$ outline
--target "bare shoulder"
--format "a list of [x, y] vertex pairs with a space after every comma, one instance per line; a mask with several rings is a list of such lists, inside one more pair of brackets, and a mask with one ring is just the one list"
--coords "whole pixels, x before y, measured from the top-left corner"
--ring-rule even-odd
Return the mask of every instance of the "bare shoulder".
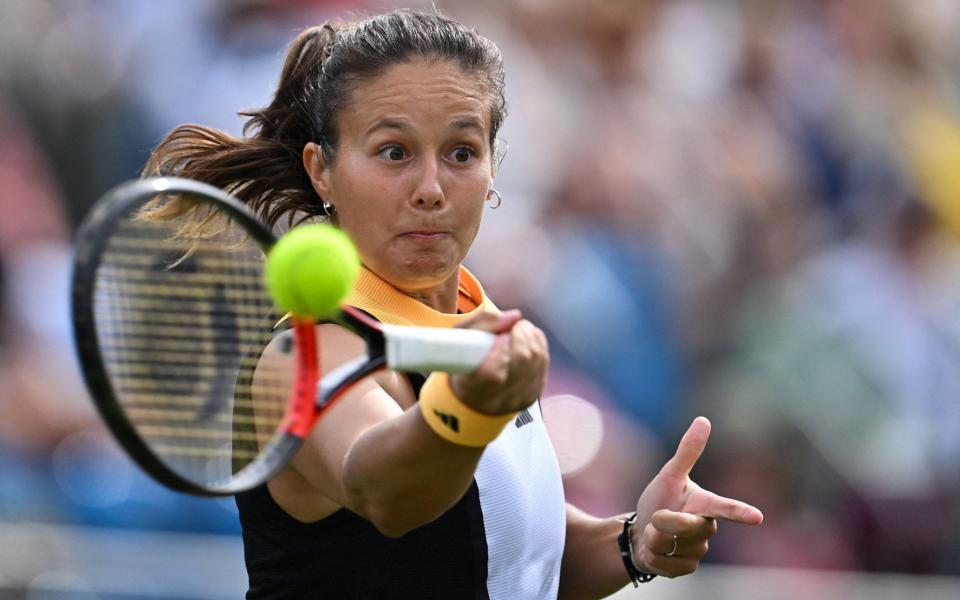
[[[344, 363], [364, 354], [366, 350], [365, 343], [360, 337], [344, 328], [331, 324], [317, 325], [317, 337], [319, 341], [320, 351], [319, 357], [321, 373], [326, 373]], [[386, 370], [374, 374], [370, 379], [374, 382], [403, 409], [409, 408], [415, 401], [415, 396], [408, 380], [402, 373]]]
[[[294, 518], [303, 522], [312, 522], [332, 514], [344, 506], [344, 493], [340, 471], [345, 457], [354, 443], [365, 431], [381, 422], [398, 416], [415, 402], [415, 397], [406, 376], [390, 371], [382, 371], [351, 387], [323, 416], [313, 428], [292, 463], [269, 484], [271, 494], [278, 505]], [[317, 325], [318, 359], [321, 376], [366, 352], [363, 339], [336, 324]], [[263, 352], [258, 367], [269, 364], [273, 372], [281, 365], [279, 372], [288, 374], [289, 380], [286, 384], [275, 377], [270, 378], [271, 385], [292, 385], [292, 373], [294, 357], [292, 332], [282, 332], [275, 337]]]

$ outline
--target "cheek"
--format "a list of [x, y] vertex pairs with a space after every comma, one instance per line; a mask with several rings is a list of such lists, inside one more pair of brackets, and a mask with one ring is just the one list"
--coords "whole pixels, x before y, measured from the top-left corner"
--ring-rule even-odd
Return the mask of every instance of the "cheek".
[[462, 181], [458, 187], [456, 194], [458, 199], [459, 209], [462, 215], [474, 219], [479, 223], [482, 216], [485, 204], [484, 200], [490, 187], [490, 178], [482, 169], [470, 174], [470, 177]]
[[485, 203], [476, 201], [465, 204], [461, 214], [461, 223], [464, 225], [463, 230], [463, 241], [468, 247], [472, 244], [478, 233], [484, 213]]
[[383, 213], [373, 210], [358, 210], [356, 206], [345, 207], [338, 222], [338, 227], [347, 234], [355, 244], [363, 262], [369, 262], [374, 255], [378, 253], [387, 235], [383, 221]]
[[390, 208], [389, 187], [386, 182], [379, 181], [353, 162], [346, 160], [341, 163], [339, 177], [335, 179], [336, 203], [338, 215], [338, 226], [351, 236], [359, 248], [369, 247], [378, 237], [382, 237], [393, 217]]

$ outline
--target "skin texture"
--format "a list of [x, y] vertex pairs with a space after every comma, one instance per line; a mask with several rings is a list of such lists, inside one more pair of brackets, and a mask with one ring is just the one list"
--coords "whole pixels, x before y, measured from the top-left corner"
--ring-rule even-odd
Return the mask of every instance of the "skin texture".
[[337, 224], [353, 238], [365, 266], [411, 296], [442, 312], [455, 312], [459, 267], [479, 230], [484, 202], [494, 174], [488, 141], [489, 117], [485, 86], [452, 63], [421, 61], [396, 65], [375, 80], [361, 83], [340, 115], [340, 137], [335, 159], [323, 156], [316, 144], [306, 144], [303, 162], [320, 197], [335, 206]]
[[[336, 208], [335, 222], [353, 238], [365, 266], [408, 295], [442, 312], [456, 312], [459, 267], [477, 234], [492, 175], [488, 94], [480, 79], [449, 62], [421, 59], [394, 65], [358, 86], [338, 116], [339, 139], [335, 157], [325, 156], [313, 142], [303, 149], [303, 164], [318, 195]], [[483, 450], [453, 445], [433, 433], [419, 414], [412, 391], [403, 376], [383, 372], [350, 390], [318, 423], [290, 467], [268, 485], [275, 499], [291, 516], [305, 522], [315, 521], [345, 507], [370, 520], [384, 535], [397, 536], [436, 519], [460, 499], [470, 483]], [[710, 430], [709, 420], [697, 418], [683, 438], [676, 454], [645, 489], [637, 504], [638, 520], [632, 531], [636, 563], [642, 570], [673, 578], [696, 570], [720, 519], [755, 525], [763, 519], [757, 508], [704, 491], [688, 475], [704, 449]], [[497, 342], [476, 372], [450, 378], [457, 397], [481, 412], [498, 415], [528, 407], [542, 391], [550, 356], [544, 334], [517, 311], [479, 315], [463, 326], [497, 333]], [[611, 594], [629, 582], [615, 541], [623, 525], [617, 517], [596, 518], [569, 506], [559, 594], [565, 598], [598, 598]], [[325, 372], [360, 353], [363, 345], [342, 329], [329, 325], [318, 328]], [[279, 348], [269, 347], [262, 360], [283, 360]]]

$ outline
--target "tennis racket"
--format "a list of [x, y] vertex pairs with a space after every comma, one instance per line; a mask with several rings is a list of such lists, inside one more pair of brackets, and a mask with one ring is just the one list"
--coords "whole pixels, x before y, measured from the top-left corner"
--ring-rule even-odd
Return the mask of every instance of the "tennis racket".
[[[73, 322], [77, 349], [86, 384], [106, 425], [133, 460], [157, 481], [175, 490], [211, 496], [235, 494], [268, 481], [287, 464], [322, 413], [353, 384], [382, 368], [414, 372], [468, 372], [479, 366], [495, 336], [481, 331], [390, 326], [382, 324], [358, 309], [344, 306], [338, 314], [320, 321], [336, 323], [363, 338], [367, 353], [334, 369], [319, 381], [318, 350], [314, 321], [297, 317], [286, 319], [275, 307], [262, 280], [265, 256], [277, 238], [241, 201], [222, 190], [197, 181], [172, 177], [142, 179], [119, 185], [99, 200], [78, 231], [72, 286]], [[280, 366], [260, 359], [264, 347], [277, 337], [293, 359]]]

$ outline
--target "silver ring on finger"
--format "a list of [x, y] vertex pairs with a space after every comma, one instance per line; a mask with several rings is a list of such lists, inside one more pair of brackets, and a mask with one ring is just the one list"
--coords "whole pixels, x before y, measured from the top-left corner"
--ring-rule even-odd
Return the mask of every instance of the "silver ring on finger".
[[678, 539], [676, 535], [674, 535], [673, 538], [673, 547], [670, 552], [664, 554], [664, 556], [671, 557], [675, 555], [677, 551], [678, 547]]

